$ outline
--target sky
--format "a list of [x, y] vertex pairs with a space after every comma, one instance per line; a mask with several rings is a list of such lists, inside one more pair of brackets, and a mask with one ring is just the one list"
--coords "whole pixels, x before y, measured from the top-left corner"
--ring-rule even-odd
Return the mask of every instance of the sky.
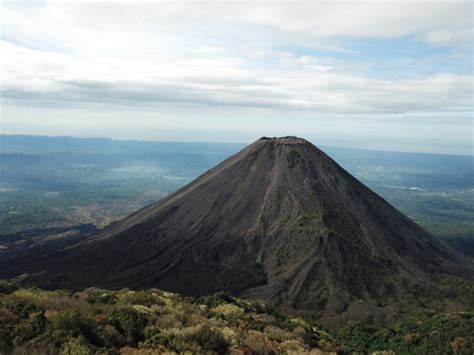
[[473, 154], [473, 2], [407, 0], [386, 2], [374, 1], [317, 1], [161, 2], [61, 1], [51, 2], [1, 1], [0, 79], [1, 101], [0, 130], [6, 134], [31, 134], [154, 140], [234, 142], [250, 142], [262, 136], [301, 135], [316, 144], [385, 150]]

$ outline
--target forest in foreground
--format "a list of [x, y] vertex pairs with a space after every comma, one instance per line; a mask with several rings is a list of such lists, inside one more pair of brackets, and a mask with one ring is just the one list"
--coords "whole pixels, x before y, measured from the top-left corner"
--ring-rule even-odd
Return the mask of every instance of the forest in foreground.
[[0, 354], [176, 354], [182, 353], [249, 354], [303, 353], [308, 354], [364, 354], [368, 353], [387, 354], [472, 354], [474, 350], [474, 315], [470, 312], [408, 314], [398, 321], [383, 327], [379, 327], [353, 322], [333, 332], [324, 330], [312, 322], [286, 316], [274, 308], [261, 302], [238, 299], [224, 293], [198, 298], [187, 297], [155, 289], [136, 291], [129, 290], [111, 291], [92, 288], [77, 293], [64, 290], [47, 291], [34, 288], [19, 288], [11, 283], [3, 282], [0, 286]]

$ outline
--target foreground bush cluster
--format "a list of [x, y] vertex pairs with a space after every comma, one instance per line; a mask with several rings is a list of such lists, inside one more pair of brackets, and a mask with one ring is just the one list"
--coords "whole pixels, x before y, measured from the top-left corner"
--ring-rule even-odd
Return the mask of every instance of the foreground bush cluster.
[[406, 316], [401, 320], [387, 327], [375, 327], [357, 323], [349, 323], [337, 332], [337, 341], [344, 345], [345, 352], [370, 353], [376, 352], [382, 349], [387, 350], [394, 354], [428, 354], [432, 355], [459, 354], [474, 355], [474, 316], [471, 312], [439, 313], [435, 312]]
[[272, 307], [259, 302], [251, 302], [234, 298], [224, 293], [197, 299], [189, 298], [155, 289], [143, 291], [108, 291], [94, 288], [75, 293], [64, 291], [46, 291], [38, 289], [20, 289], [9, 283], [0, 283], [0, 355], [47, 354], [81, 355], [96, 354], [192, 354], [196, 353], [215, 354], [317, 354], [328, 353], [351, 354], [474, 354], [474, 316], [471, 312], [441, 313], [429, 313], [405, 316], [402, 320], [385, 327], [375, 327], [357, 323], [349, 323], [334, 333], [334, 337], [302, 320], [285, 316]]
[[72, 293], [65, 291], [45, 291], [37, 289], [16, 289], [9, 284], [0, 288], [0, 353], [5, 354], [120, 354], [199, 353], [269, 354], [274, 353], [318, 353], [335, 350], [334, 343], [329, 335], [299, 319], [285, 317], [273, 308], [258, 302], [249, 302], [221, 294], [199, 299], [188, 298], [154, 289], [143, 291], [109, 291], [98, 289], [88, 289], [82, 292]]

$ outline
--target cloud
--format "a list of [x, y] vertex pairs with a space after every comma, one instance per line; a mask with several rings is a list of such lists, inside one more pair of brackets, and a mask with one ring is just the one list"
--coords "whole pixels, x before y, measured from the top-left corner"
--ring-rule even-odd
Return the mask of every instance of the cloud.
[[135, 105], [190, 104], [259, 107], [278, 109], [314, 110], [319, 112], [380, 114], [419, 111], [468, 110], [472, 108], [472, 77], [449, 74], [437, 74], [410, 79], [384, 80], [369, 78], [359, 75], [341, 72], [319, 60], [308, 56], [296, 57], [287, 54], [266, 67], [250, 66], [239, 58], [225, 57], [211, 59], [181, 57], [128, 60], [112, 57], [91, 58], [87, 55], [75, 55], [34, 50], [2, 42], [1, 49], [10, 59], [5, 66], [3, 85], [3, 98], [11, 100], [23, 100], [39, 105], [55, 101], [59, 104], [68, 105], [74, 102], [103, 102]]
[[[41, 33], [47, 33], [49, 38], [61, 41], [62, 33], [56, 29], [59, 24], [66, 27], [69, 40], [71, 36], [78, 38], [87, 33], [87, 26], [91, 31], [124, 28], [133, 35], [145, 28], [168, 28], [174, 31], [192, 26], [197, 35], [215, 25], [219, 28], [232, 32], [232, 26], [236, 29], [242, 26], [255, 30], [252, 34], [258, 38], [265, 35], [265, 30], [272, 30], [272, 35], [289, 37], [299, 40], [322, 38], [332, 39], [336, 37], [369, 38], [394, 38], [412, 36], [431, 42], [433, 38], [441, 35], [446, 38], [456, 38], [456, 41], [468, 42], [470, 38], [467, 34], [473, 27], [471, 2], [445, 1], [320, 1], [311, 2], [303, 1], [282, 2], [278, 1], [248, 2], [171, 2], [161, 1], [133, 2], [97, 2], [58, 1], [47, 3], [4, 3], [4, 20], [6, 28], [14, 28], [20, 34], [34, 38], [29, 28], [41, 29]], [[38, 19], [31, 24], [30, 18]]]
[[[188, 112], [181, 117], [190, 117], [195, 113], [217, 117], [249, 111], [294, 119], [311, 116], [330, 117], [336, 126], [344, 115], [378, 122], [388, 120], [409, 123], [413, 121], [430, 123], [456, 118], [457, 124], [470, 125], [473, 105], [472, 46], [472, 2], [381, 1], [251, 2], [201, 3], [179, 2], [72, 2], [3, 2], [1, 50], [2, 64], [1, 89], [3, 104], [18, 107], [47, 107], [60, 110], [104, 104], [110, 107], [151, 108], [157, 112], [165, 108], [166, 114]], [[401, 46], [399, 51], [390, 46]], [[391, 70], [393, 75], [383, 75]]]

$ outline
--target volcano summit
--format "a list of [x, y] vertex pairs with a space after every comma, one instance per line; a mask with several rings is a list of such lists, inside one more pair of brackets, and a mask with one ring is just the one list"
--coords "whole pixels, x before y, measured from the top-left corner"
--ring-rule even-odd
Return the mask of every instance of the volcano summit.
[[282, 311], [318, 318], [330, 325], [348, 319], [376, 319], [392, 316], [406, 309], [454, 306], [461, 300], [446, 280], [471, 283], [474, 277], [474, 268], [470, 260], [450, 248], [401, 213], [353, 177], [329, 157], [306, 140], [294, 137], [268, 138], [263, 137], [168, 197], [133, 214], [99, 234], [59, 250], [35, 253], [0, 266], [0, 277], [12, 277], [25, 273], [29, 275], [24, 282], [48, 288], [63, 288], [80, 289], [92, 286], [107, 288], [129, 287], [135, 289], [153, 287], [194, 296], [226, 291], [239, 296], [260, 299], [279, 307]]

